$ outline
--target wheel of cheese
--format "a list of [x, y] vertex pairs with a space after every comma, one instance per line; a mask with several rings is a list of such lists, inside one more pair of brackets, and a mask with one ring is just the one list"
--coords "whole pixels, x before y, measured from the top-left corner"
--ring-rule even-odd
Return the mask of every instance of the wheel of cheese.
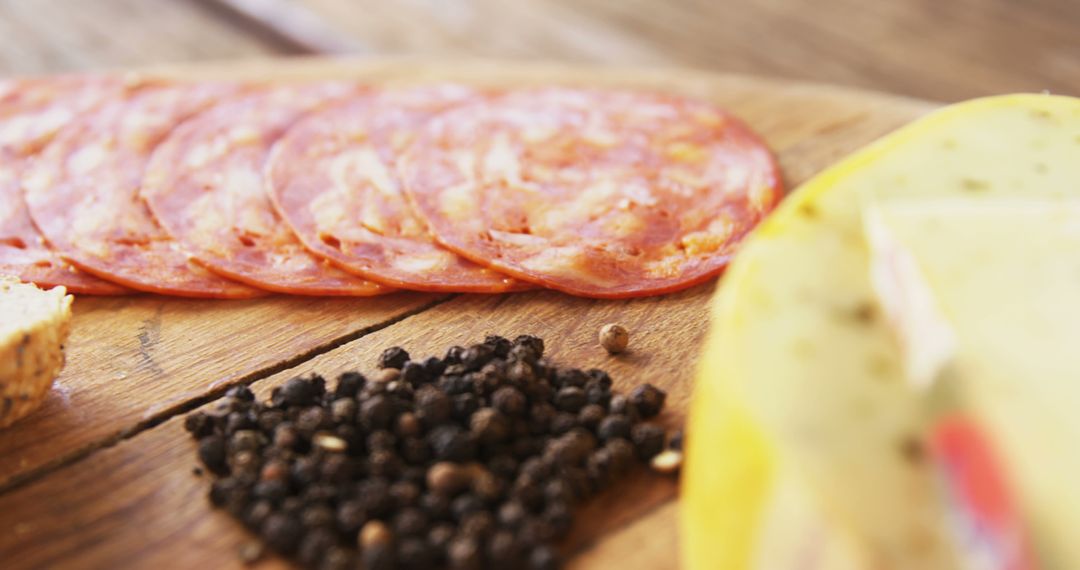
[[114, 295], [126, 293], [128, 289], [77, 270], [46, 246], [30, 220], [21, 191], [20, 177], [30, 159], [64, 124], [112, 99], [122, 97], [125, 83], [113, 77], [96, 78], [79, 76], [44, 79], [8, 80], [0, 82], [0, 274], [8, 274], [44, 287], [64, 286], [70, 292], [82, 294]]
[[398, 287], [426, 291], [495, 293], [523, 288], [523, 283], [469, 261], [436, 244], [422, 221], [414, 215], [404, 196], [393, 165], [397, 156], [412, 138], [413, 133], [433, 115], [456, 104], [485, 99], [481, 94], [462, 86], [440, 85], [411, 89], [387, 91], [370, 99], [354, 100], [314, 114], [289, 131], [276, 146], [267, 167], [272, 195], [279, 212], [307, 247], [347, 271]]
[[652, 295], [683, 289], [712, 278], [723, 269], [740, 240], [770, 211], [781, 195], [781, 180], [774, 158], [757, 136], [723, 110], [702, 102], [654, 93], [564, 88], [539, 88], [511, 92], [492, 101], [478, 101], [453, 109], [429, 122], [398, 164], [411, 201], [440, 243], [466, 257], [527, 281], [585, 297], [612, 298]]
[[142, 193], [152, 213], [161, 225], [195, 260], [215, 273], [267, 290], [293, 294], [366, 296], [381, 293], [389, 289], [342, 271], [308, 252], [276, 213], [264, 188], [263, 166], [272, 143], [303, 114], [335, 100], [363, 96], [359, 86], [353, 83], [334, 82], [268, 87], [230, 97], [179, 126], [155, 151], [143, 178]]
[[129, 97], [110, 103], [68, 125], [48, 144], [22, 179], [31, 218], [50, 245], [67, 260], [82, 270], [135, 289], [179, 296], [226, 298], [247, 298], [262, 295], [262, 291], [218, 276], [192, 263], [174, 240], [158, 226], [139, 196], [139, 186], [152, 150], [176, 125], [222, 97], [237, 92], [238, 85], [210, 82], [206, 83], [145, 85], [135, 90]]

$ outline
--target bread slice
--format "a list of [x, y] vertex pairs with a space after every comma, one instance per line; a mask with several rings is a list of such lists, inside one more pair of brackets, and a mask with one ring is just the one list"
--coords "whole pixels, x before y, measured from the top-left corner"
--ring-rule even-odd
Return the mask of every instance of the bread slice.
[[0, 428], [7, 427], [35, 410], [41, 403], [64, 364], [63, 344], [68, 336], [70, 326], [72, 295], [67, 295], [64, 286], [44, 291], [32, 285], [20, 283], [16, 278], [0, 276]]

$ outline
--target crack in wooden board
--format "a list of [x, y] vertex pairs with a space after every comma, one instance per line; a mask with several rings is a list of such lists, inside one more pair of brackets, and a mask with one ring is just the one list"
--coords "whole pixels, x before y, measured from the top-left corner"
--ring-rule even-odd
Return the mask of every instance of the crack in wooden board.
[[122, 298], [80, 298], [75, 301], [72, 334], [66, 346], [68, 362], [41, 409], [0, 434], [0, 491], [69, 462], [167, 417], [190, 402], [223, 392], [229, 385], [253, 380], [318, 353], [426, 307], [447, 296], [397, 293], [387, 296], [358, 299], [283, 297], [234, 302], [183, 300], [149, 296]]

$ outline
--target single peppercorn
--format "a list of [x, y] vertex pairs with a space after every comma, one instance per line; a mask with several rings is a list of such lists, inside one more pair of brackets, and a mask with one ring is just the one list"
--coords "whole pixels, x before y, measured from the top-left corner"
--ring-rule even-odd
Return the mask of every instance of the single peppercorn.
[[635, 388], [630, 395], [630, 399], [643, 418], [650, 418], [656, 416], [661, 411], [666, 399], [666, 393], [650, 384], [645, 384]]
[[629, 333], [625, 327], [613, 323], [604, 325], [600, 330], [598, 337], [600, 345], [610, 354], [617, 354], [623, 352], [627, 347], [629, 340]]
[[505, 414], [512, 417], [520, 416], [525, 412], [528, 402], [524, 395], [521, 391], [513, 387], [505, 386], [495, 391], [491, 398], [493, 407]]
[[605, 442], [615, 438], [629, 438], [632, 427], [632, 423], [626, 416], [618, 414], [612, 414], [601, 420], [597, 428], [597, 434], [600, 439]]
[[227, 473], [229, 469], [226, 460], [226, 447], [224, 439], [218, 436], [211, 435], [200, 439], [198, 445], [198, 455], [204, 466], [212, 472], [219, 475], [223, 475]]
[[410, 359], [409, 353], [400, 347], [395, 346], [385, 349], [380, 355], [378, 364], [380, 368], [384, 368], [401, 369]]
[[630, 438], [636, 448], [638, 456], [643, 460], [648, 461], [663, 450], [666, 436], [664, 429], [658, 426], [647, 424], [638, 424], [632, 427]]
[[585, 393], [581, 388], [574, 386], [568, 386], [559, 389], [555, 396], [554, 403], [555, 407], [561, 411], [572, 413], [577, 413], [587, 403]]
[[260, 532], [266, 543], [277, 551], [287, 554], [292, 553], [298, 546], [301, 538], [302, 528], [299, 522], [293, 517], [279, 513], [274, 513], [269, 516], [263, 524]]

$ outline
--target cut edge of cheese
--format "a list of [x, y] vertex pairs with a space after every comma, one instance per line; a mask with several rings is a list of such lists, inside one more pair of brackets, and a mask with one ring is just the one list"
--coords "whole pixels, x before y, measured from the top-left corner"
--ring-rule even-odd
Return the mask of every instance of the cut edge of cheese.
[[70, 330], [72, 296], [68, 295], [64, 287], [56, 287], [45, 292], [33, 285], [21, 283], [18, 279], [0, 276], [0, 314], [5, 315], [0, 324], [0, 428], [7, 427], [38, 408], [64, 365], [63, 345]]

